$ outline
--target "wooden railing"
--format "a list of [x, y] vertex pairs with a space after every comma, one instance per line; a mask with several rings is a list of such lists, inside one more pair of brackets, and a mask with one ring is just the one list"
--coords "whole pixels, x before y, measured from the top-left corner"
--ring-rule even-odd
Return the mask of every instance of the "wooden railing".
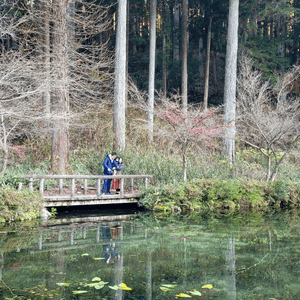
[[[58, 196], [63, 196], [64, 180], [71, 180], [70, 189], [70, 198], [74, 198], [76, 195], [76, 182], [83, 180], [83, 184], [82, 189], [84, 194], [79, 197], [86, 198], [89, 189], [88, 182], [90, 180], [96, 180], [96, 192], [95, 196], [98, 198], [104, 197], [101, 194], [102, 186], [104, 179], [120, 179], [120, 194], [113, 196], [118, 198], [122, 198], [125, 196], [124, 187], [124, 183], [125, 179], [130, 180], [130, 185], [129, 189], [130, 193], [134, 193], [134, 179], [144, 179], [145, 188], [148, 189], [149, 180], [153, 177], [150, 175], [24, 175], [23, 178], [29, 179], [29, 189], [33, 192], [34, 180], [39, 180], [39, 190], [40, 196], [45, 198], [44, 192], [45, 180], [58, 180]], [[19, 189], [21, 189], [23, 185], [19, 184]]]

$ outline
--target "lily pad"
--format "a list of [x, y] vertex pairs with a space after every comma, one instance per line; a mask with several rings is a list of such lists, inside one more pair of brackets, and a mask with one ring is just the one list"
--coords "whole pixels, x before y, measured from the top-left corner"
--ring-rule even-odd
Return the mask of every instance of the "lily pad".
[[193, 297], [187, 294], [181, 293], [177, 295], [176, 296], [176, 297], [185, 298], [191, 298]]
[[67, 287], [71, 284], [69, 283], [56, 283], [56, 285], [60, 286], [64, 286]]
[[77, 291], [73, 291], [73, 294], [83, 294], [88, 292], [84, 290], [79, 290]]
[[95, 277], [91, 280], [94, 282], [95, 281], [101, 281], [101, 278], [97, 277]]
[[190, 294], [196, 296], [201, 296], [202, 295], [201, 292], [200, 292], [196, 290], [191, 290], [193, 291], [189, 291]]
[[98, 290], [103, 288], [105, 286], [102, 284], [97, 284], [93, 287]]
[[162, 284], [162, 287], [173, 288], [174, 288], [178, 285], [176, 284]]
[[207, 285], [203, 285], [202, 288], [205, 289], [212, 289], [213, 287], [213, 285], [211, 284], [205, 284]]
[[172, 289], [165, 287], [161, 286], [163, 287], [160, 287], [161, 290], [165, 292], [171, 291]]
[[119, 286], [115, 285], [113, 286], [107, 286], [111, 289], [114, 290], [118, 290], [119, 288]]
[[125, 290], [133, 290], [124, 283], [122, 283], [119, 285], [120, 289]]

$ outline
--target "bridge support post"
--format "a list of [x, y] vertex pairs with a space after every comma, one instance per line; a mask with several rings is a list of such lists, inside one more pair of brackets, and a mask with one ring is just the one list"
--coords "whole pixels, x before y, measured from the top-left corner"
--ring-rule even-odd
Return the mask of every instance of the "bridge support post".
[[120, 187], [120, 196], [123, 197], [124, 195], [124, 178], [121, 178]]

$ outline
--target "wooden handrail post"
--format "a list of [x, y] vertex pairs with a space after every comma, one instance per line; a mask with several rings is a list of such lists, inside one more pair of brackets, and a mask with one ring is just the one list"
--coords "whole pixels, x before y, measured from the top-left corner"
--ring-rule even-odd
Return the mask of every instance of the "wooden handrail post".
[[149, 178], [147, 176], [145, 179], [145, 188], [148, 189], [148, 184]]
[[75, 193], [75, 180], [73, 177], [71, 180], [71, 197], [74, 197]]
[[44, 191], [44, 178], [41, 178], [40, 182], [40, 186], [39, 191], [41, 197], [43, 197]]
[[87, 185], [88, 187], [87, 183], [87, 179], [84, 179], [84, 195], [87, 195]]
[[130, 180], [130, 192], [132, 193], [133, 192], [134, 184], [134, 180], [132, 177]]
[[59, 179], [59, 195], [62, 195], [63, 193], [63, 179], [61, 179], [63, 178]]
[[22, 189], [22, 182], [19, 182], [18, 189], [18, 191], [21, 191]]
[[101, 195], [101, 179], [98, 178], [97, 181], [97, 196], [100, 197]]
[[123, 197], [124, 195], [124, 178], [121, 178], [120, 187], [120, 197]]
[[33, 191], [33, 178], [31, 178], [33, 177], [29, 178], [29, 189], [32, 193]]

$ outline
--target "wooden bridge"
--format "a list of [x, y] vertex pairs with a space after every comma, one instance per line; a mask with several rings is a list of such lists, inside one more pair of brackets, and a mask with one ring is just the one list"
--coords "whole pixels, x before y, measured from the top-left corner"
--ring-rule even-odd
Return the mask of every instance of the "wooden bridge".
[[[137, 198], [139, 197], [139, 190], [133, 188], [135, 183], [137, 186], [138, 180], [144, 180], [144, 188], [148, 189], [149, 180], [153, 177], [150, 175], [26, 175], [22, 177], [29, 180], [29, 188], [32, 192], [36, 186], [39, 190], [40, 196], [46, 200], [44, 206], [47, 207], [73, 206], [84, 205], [100, 205], [113, 204], [136, 203], [138, 202]], [[105, 195], [101, 195], [102, 186], [104, 179], [120, 179], [120, 194]], [[51, 181], [50, 184], [55, 186], [50, 189], [45, 189], [47, 179]], [[22, 187], [21, 183], [19, 185], [19, 191]], [[125, 185], [125, 180], [130, 183]], [[38, 185], [33, 181], [39, 181]], [[56, 181], [56, 184], [52, 182]]]

